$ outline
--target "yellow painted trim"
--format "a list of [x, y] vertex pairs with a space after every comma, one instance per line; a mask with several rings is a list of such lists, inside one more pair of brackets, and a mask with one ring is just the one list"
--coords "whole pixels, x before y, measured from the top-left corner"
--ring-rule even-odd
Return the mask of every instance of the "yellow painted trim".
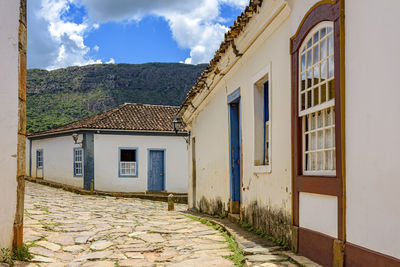
[[340, 0], [340, 12], [340, 19], [339, 17], [340, 25], [340, 58], [341, 62], [340, 67], [340, 84], [341, 106], [340, 105], [341, 113], [341, 141], [342, 163], [342, 213], [343, 211], [342, 218], [343, 231], [342, 239], [345, 243], [346, 239], [346, 152], [345, 147], [346, 149], [345, 142], [346, 138], [345, 133], [345, 91], [346, 93], [345, 86], [345, 0]]

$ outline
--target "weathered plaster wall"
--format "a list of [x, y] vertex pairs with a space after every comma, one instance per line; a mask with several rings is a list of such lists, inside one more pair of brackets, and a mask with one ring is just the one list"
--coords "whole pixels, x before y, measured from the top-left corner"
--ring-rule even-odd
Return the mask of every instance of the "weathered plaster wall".
[[[0, 94], [0, 145], [1, 149], [0, 154], [0, 248], [6, 247], [11, 248], [13, 240], [13, 227], [14, 221], [22, 229], [22, 218], [18, 212], [18, 221], [15, 220], [16, 216], [17, 202], [17, 178], [22, 177], [25, 171], [24, 158], [25, 110], [25, 93], [23, 89], [24, 82], [20, 87], [20, 79], [25, 77], [23, 67], [21, 70], [20, 60], [24, 60], [19, 53], [26, 48], [24, 40], [20, 40], [19, 36], [20, 18], [20, 1], [9, 0], [0, 2]], [[22, 37], [26, 35], [21, 31]], [[22, 28], [26, 29], [24, 24]], [[20, 41], [24, 42], [20, 45]]]
[[398, 122], [400, 115], [400, 93], [398, 80], [400, 56], [399, 50], [400, 32], [398, 17], [400, 2], [396, 0], [376, 1], [351, 0], [346, 2], [346, 133], [346, 152], [347, 240], [354, 244], [389, 255], [400, 258], [400, 197], [399, 193], [400, 181], [399, 155], [400, 147], [400, 127]]
[[[198, 106], [198, 114], [190, 126], [196, 139], [196, 166], [197, 180], [196, 193], [197, 203], [208, 201], [209, 205], [215, 209], [221, 200], [226, 210], [230, 195], [228, 120], [227, 96], [239, 87], [241, 91], [241, 117], [243, 173], [242, 212], [245, 220], [280, 239], [286, 240], [290, 244], [290, 231], [292, 206], [291, 171], [291, 60], [289, 51], [290, 39], [295, 33], [302, 19], [306, 13], [317, 1], [286, 1], [290, 10], [285, 13], [286, 18], [277, 18], [283, 20], [278, 28], [266, 30], [262, 33], [227, 74], [221, 80], [202, 104]], [[255, 153], [255, 141], [254, 84], [256, 77], [261, 77], [265, 74], [271, 77], [270, 81], [272, 102], [271, 123], [272, 132], [271, 165], [270, 173], [265, 167], [263, 171], [254, 167]], [[260, 13], [265, 13], [279, 1], [265, 1]], [[255, 17], [255, 24], [264, 19], [263, 17]], [[246, 36], [251, 37], [255, 32], [246, 32]], [[310, 225], [312, 230], [319, 230]], [[330, 214], [336, 210], [329, 210]], [[317, 204], [311, 199], [312, 204]]]
[[[188, 171], [187, 152], [187, 146], [183, 137], [179, 136], [150, 136], [128, 135], [117, 135], [95, 134], [94, 139], [94, 154], [95, 168], [94, 172], [95, 178], [95, 189], [99, 190], [121, 192], [143, 192], [147, 190], [148, 166], [148, 149], [165, 149], [166, 164], [165, 168], [166, 190], [170, 192], [187, 193], [188, 189], [187, 175]], [[138, 149], [138, 177], [132, 178], [122, 178], [118, 177], [118, 159], [119, 147], [130, 147]]]
[[[27, 165], [31, 164], [31, 177], [36, 178], [45, 178], [43, 179], [75, 186], [83, 187], [83, 177], [74, 177], [73, 166], [73, 149], [81, 147], [79, 144], [74, 144], [71, 134], [67, 136], [52, 137], [48, 138], [35, 140], [31, 140], [32, 144], [32, 151], [27, 153]], [[39, 148], [43, 150], [43, 169], [36, 169], [36, 152]], [[83, 139], [82, 135], [79, 135], [79, 142]], [[30, 153], [32, 157], [30, 159]]]

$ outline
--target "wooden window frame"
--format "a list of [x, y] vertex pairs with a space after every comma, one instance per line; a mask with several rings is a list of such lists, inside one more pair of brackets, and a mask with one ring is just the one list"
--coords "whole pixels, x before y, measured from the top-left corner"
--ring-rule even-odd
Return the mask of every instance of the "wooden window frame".
[[[119, 147], [118, 152], [118, 173], [120, 178], [129, 178], [138, 177], [138, 148], [136, 147]], [[121, 160], [121, 151], [123, 150], [130, 150], [135, 151], [135, 157], [136, 161], [131, 161], [134, 162], [135, 162], [135, 173], [133, 174], [122, 174], [121, 169], [121, 163], [123, 163]]]
[[[344, 131], [344, 7], [341, 0], [334, 1], [328, 0], [324, 0], [314, 5], [305, 16], [298, 29], [295, 35], [291, 38], [290, 47], [292, 70], [292, 148], [293, 204], [293, 225], [299, 226], [299, 196], [300, 192], [320, 194], [325, 195], [336, 196], [338, 200], [338, 238], [345, 241], [344, 192]], [[336, 154], [336, 175], [329, 177], [318, 175], [303, 175], [302, 130], [302, 121], [299, 115], [299, 57], [300, 49], [306, 37], [317, 25], [324, 21], [329, 21], [333, 22], [334, 28], [334, 52], [335, 102], [335, 132]]]
[[[44, 156], [43, 149], [37, 149], [36, 152], [36, 168], [39, 169], [43, 169], [44, 161]], [[42, 159], [39, 161], [39, 159], [40, 157]], [[40, 164], [38, 163], [40, 162], [42, 164]], [[39, 158], [39, 153], [40, 155], [40, 156]]]
[[[74, 148], [73, 151], [73, 169], [74, 177], [83, 177], [84, 169], [84, 159], [83, 148]], [[81, 151], [81, 160], [79, 161], [76, 160], [77, 152], [77, 151]], [[77, 172], [76, 163], [80, 163], [81, 165], [81, 173], [79, 173]]]
[[[272, 101], [271, 62], [259, 72], [253, 76], [252, 80], [253, 88], [253, 94], [254, 106], [257, 99], [257, 95], [256, 91], [262, 92], [263, 98], [262, 110], [263, 116], [263, 138], [262, 142], [263, 148], [263, 159], [260, 163], [255, 151], [253, 151], [253, 173], [257, 174], [266, 173], [272, 173]], [[261, 140], [255, 140], [259, 137], [256, 136], [256, 129], [254, 126], [254, 146], [261, 145]], [[254, 108], [254, 124], [259, 123], [259, 121], [256, 121], [256, 111]], [[268, 107], [268, 120], [265, 120], [266, 110], [266, 103]], [[266, 150], [266, 131], [268, 131], [268, 147]], [[265, 91], [267, 91], [268, 99], [265, 98]], [[268, 157], [268, 163], [265, 162], [266, 154]], [[269, 84], [267, 90], [265, 88], [265, 84]], [[268, 129], [266, 129], [266, 122], [268, 121]]]

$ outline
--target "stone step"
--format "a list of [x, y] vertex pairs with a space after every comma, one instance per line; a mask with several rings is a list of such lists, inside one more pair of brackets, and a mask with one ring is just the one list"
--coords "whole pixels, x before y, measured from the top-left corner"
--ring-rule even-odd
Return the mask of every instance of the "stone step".
[[239, 223], [240, 221], [240, 216], [241, 215], [237, 214], [228, 213], [228, 217], [229, 221], [233, 222], [234, 223]]

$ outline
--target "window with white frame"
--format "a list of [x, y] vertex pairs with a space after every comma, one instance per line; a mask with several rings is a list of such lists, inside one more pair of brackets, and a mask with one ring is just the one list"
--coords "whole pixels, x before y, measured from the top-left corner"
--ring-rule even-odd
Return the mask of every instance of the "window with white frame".
[[40, 149], [36, 151], [36, 165], [37, 169], [42, 169], [43, 167], [43, 151], [44, 150]]
[[308, 35], [300, 48], [299, 67], [299, 115], [302, 119], [303, 157], [303, 174], [310, 175], [336, 175], [336, 169], [335, 128], [335, 101], [334, 70], [334, 47], [333, 22], [322, 22], [316, 26]]
[[254, 166], [269, 166], [271, 161], [271, 122], [270, 118], [271, 108], [270, 85], [267, 74], [254, 84], [254, 99], [255, 133], [255, 145], [254, 149], [255, 155]]
[[74, 176], [78, 176], [78, 177], [83, 175], [83, 149], [81, 148], [75, 148], [74, 151]]
[[128, 177], [137, 176], [137, 150], [135, 149], [124, 148], [120, 148], [119, 155], [120, 160], [119, 165], [119, 175], [122, 177]]

